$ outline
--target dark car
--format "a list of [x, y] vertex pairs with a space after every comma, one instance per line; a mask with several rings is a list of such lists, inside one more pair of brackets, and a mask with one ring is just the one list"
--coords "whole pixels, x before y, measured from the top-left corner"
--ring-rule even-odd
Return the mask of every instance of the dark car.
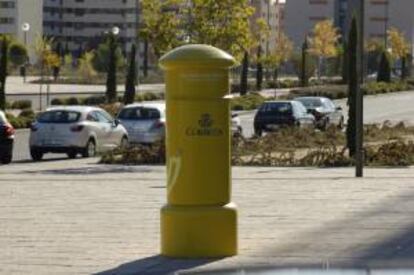
[[300, 127], [314, 127], [315, 119], [313, 115], [309, 114], [304, 106], [300, 102], [296, 101], [270, 101], [262, 104], [259, 108], [255, 116], [254, 121], [254, 129], [256, 135], [261, 136], [263, 132], [271, 132], [283, 127], [295, 126]]
[[4, 112], [0, 111], [0, 163], [5, 164], [9, 164], [12, 160], [12, 155], [14, 139], [15, 130], [9, 122], [8, 122]]
[[316, 120], [316, 127], [322, 130], [326, 130], [329, 126], [333, 125], [338, 127], [341, 130], [344, 126], [344, 117], [342, 113], [342, 108], [337, 106], [329, 99], [325, 97], [299, 97], [294, 100], [301, 102], [307, 109], [309, 113], [313, 114]]

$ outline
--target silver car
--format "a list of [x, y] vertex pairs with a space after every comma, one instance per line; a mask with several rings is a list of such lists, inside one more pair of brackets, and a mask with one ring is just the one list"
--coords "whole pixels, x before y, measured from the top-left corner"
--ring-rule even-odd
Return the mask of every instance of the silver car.
[[158, 103], [154, 102], [149, 103], [139, 103], [128, 105], [122, 108], [117, 117], [121, 125], [125, 127], [128, 132], [130, 143], [134, 143], [151, 144], [163, 140], [165, 137], [165, 123], [166, 119], [165, 110], [165, 103], [161, 102]]
[[32, 125], [30, 136], [30, 151], [32, 159], [36, 161], [40, 161], [45, 153], [66, 153], [69, 158], [75, 158], [79, 153], [84, 157], [93, 157], [98, 152], [114, 149], [119, 146], [126, 146], [128, 142], [128, 134], [125, 128], [112, 118], [107, 112], [100, 108], [95, 107], [77, 106], [63, 106], [51, 108], [40, 114]]

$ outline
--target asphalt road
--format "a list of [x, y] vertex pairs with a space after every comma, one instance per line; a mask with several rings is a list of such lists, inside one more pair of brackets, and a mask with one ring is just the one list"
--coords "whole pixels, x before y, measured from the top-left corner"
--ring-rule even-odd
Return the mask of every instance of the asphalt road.
[[[394, 123], [402, 121], [406, 122], [409, 125], [414, 125], [414, 91], [409, 92], [405, 92], [365, 97], [364, 102], [364, 119], [365, 123], [381, 123], [388, 120]], [[19, 130], [16, 135], [14, 154], [14, 161], [21, 161], [30, 160], [29, 150], [28, 146], [29, 130]], [[247, 137], [253, 136], [253, 122], [255, 111], [240, 113], [241, 124], [243, 129], [243, 134]], [[339, 100], [335, 103], [342, 107], [345, 119], [347, 119], [347, 112], [346, 100]], [[49, 159], [66, 157], [66, 155], [58, 154], [47, 154], [44, 158]]]

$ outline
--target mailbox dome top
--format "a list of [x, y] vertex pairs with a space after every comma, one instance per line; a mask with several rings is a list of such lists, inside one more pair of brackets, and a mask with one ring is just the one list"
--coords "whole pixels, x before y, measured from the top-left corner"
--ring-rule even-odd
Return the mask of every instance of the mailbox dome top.
[[186, 45], [176, 48], [162, 56], [160, 60], [160, 64], [161, 68], [166, 69], [174, 67], [185, 67], [189, 66], [194, 67], [208, 67], [227, 68], [231, 67], [236, 64], [235, 59], [229, 54], [222, 50], [215, 47], [209, 45], [199, 44], [189, 44], [191, 45]]

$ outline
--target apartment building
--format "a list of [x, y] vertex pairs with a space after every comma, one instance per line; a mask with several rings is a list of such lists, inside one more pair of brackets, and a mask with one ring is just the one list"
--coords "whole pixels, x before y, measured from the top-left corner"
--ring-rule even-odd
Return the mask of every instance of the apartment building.
[[101, 43], [107, 33], [112, 31], [114, 27], [119, 28], [118, 40], [124, 53], [129, 52], [132, 44], [137, 42], [137, 34], [139, 19], [139, 0], [44, 0], [43, 9], [43, 22], [44, 34], [52, 36], [70, 50], [73, 54], [77, 54], [81, 50], [96, 48], [99, 43]]
[[[361, 2], [360, 0], [287, 0], [286, 4], [285, 19], [285, 31], [298, 48], [302, 44], [306, 36], [311, 33], [312, 29], [317, 22], [322, 20], [329, 19], [333, 20], [344, 38], [347, 35], [352, 17], [354, 14], [358, 15]], [[366, 39], [383, 39], [385, 44], [387, 41], [386, 37], [387, 29], [394, 26], [404, 33], [408, 41], [412, 44], [414, 43], [414, 17], [412, 13], [414, 9], [414, 0], [364, 0], [365, 10], [364, 33]]]
[[[26, 45], [33, 45], [37, 35], [42, 35], [42, 0], [0, 0], [0, 34], [7, 34], [12, 36], [19, 40], [22, 43], [26, 43]], [[30, 60], [33, 63], [35, 59], [35, 55], [32, 47], [28, 47]], [[23, 31], [22, 25], [27, 22], [31, 28], [27, 31]]]
[[[392, 27], [399, 29], [405, 36], [408, 41], [412, 44], [414, 43], [414, 16], [412, 11], [414, 10], [414, 1], [410, 0], [365, 0], [365, 39], [376, 39], [383, 40], [385, 45], [387, 42], [387, 30]], [[360, 5], [360, 1], [356, 0], [349, 0], [348, 14], [347, 23], [351, 21], [352, 14], [356, 14]]]
[[316, 23], [323, 20], [330, 19], [334, 20], [336, 8], [336, 0], [286, 0], [285, 12], [284, 27], [287, 35], [294, 43], [297, 48], [301, 46], [307, 35], [310, 35], [313, 28]]
[[271, 52], [275, 48], [282, 24], [281, 21], [282, 16], [281, 7], [284, 3], [280, 3], [280, 0], [251, 0], [250, 3], [255, 9], [255, 12], [251, 19], [251, 25], [254, 33], [257, 28], [257, 19], [262, 18], [267, 24], [269, 28], [270, 32], [268, 38], [262, 38], [261, 45], [264, 56]]

